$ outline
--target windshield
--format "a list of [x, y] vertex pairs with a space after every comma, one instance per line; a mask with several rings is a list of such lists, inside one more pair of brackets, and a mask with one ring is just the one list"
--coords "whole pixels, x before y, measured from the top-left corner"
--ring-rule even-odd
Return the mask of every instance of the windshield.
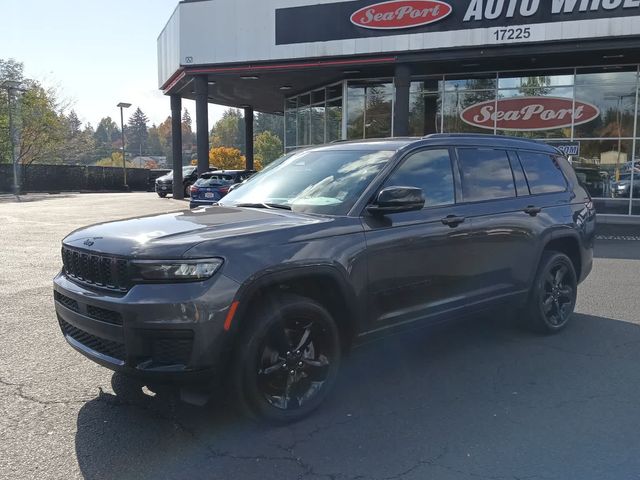
[[234, 190], [220, 203], [224, 205], [237, 206], [277, 206], [289, 208], [294, 211], [335, 215], [343, 215], [347, 213], [369, 184], [395, 152], [386, 150], [374, 151], [337, 150], [336, 149], [306, 151], [295, 154], [287, 158], [279, 164], [254, 176], [243, 188]]

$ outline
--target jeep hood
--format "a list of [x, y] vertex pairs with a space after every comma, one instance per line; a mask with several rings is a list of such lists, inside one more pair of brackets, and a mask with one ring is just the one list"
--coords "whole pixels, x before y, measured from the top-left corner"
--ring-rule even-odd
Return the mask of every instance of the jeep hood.
[[202, 209], [136, 218], [100, 224], [80, 229], [70, 234], [63, 242], [66, 246], [101, 253], [131, 257], [154, 258], [180, 258], [185, 252], [201, 242], [290, 228], [330, 221], [326, 218], [299, 214], [281, 210], [226, 207], [211, 207]]

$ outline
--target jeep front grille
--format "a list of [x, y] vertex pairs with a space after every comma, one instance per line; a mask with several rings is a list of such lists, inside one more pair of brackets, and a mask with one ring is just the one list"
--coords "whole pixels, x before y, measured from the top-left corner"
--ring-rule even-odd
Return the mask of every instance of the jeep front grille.
[[63, 247], [62, 250], [62, 257], [64, 268], [64, 272], [70, 277], [82, 283], [101, 288], [123, 292], [127, 291], [131, 288], [130, 271], [130, 265], [129, 261], [117, 257], [98, 254], [94, 254], [79, 250]]

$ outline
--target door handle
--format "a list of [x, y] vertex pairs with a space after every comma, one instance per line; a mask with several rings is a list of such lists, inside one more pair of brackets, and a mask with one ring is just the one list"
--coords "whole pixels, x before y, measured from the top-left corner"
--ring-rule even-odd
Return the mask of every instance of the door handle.
[[533, 217], [537, 216], [542, 210], [542, 208], [533, 206], [529, 206], [523, 210], [523, 211]]
[[448, 226], [452, 228], [454, 228], [465, 222], [466, 218], [453, 215], [449, 215], [441, 220], [443, 224]]

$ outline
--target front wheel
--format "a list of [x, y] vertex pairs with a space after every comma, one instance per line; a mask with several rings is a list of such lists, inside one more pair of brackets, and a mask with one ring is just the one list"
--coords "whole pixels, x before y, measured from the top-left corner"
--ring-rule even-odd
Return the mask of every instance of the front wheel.
[[295, 295], [287, 295], [274, 298], [256, 312], [253, 323], [244, 329], [234, 363], [233, 382], [238, 404], [245, 414], [275, 423], [287, 423], [297, 421], [309, 414], [321, 404], [335, 383], [341, 357], [339, 333], [334, 320], [325, 308], [313, 300]]
[[572, 262], [568, 256], [559, 252], [546, 251], [543, 256], [530, 296], [525, 313], [523, 317], [529, 328], [541, 333], [555, 333], [566, 327], [574, 311], [577, 298], [577, 276]]
[[166, 198], [167, 194], [165, 193], [159, 192], [157, 193], [160, 198]]
[[191, 184], [187, 184], [185, 187], [184, 192], [184, 198], [190, 198], [191, 194]]

